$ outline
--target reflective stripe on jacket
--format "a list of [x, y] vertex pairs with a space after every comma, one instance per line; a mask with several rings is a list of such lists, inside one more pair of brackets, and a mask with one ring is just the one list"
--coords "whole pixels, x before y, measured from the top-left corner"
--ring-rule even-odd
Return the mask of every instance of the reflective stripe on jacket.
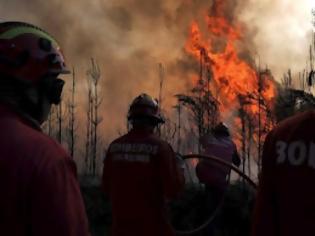
[[315, 189], [314, 185], [315, 179], [315, 111], [307, 111], [309, 112], [300, 113], [280, 123], [273, 131], [269, 133], [264, 144], [262, 159], [262, 168], [253, 221], [252, 236], [297, 236], [295, 235], [311, 236], [315, 235]]

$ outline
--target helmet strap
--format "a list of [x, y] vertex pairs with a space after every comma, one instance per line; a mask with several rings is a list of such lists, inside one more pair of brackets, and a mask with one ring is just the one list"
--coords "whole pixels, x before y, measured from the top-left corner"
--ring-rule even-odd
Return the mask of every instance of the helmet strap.
[[137, 117], [133, 117], [129, 118], [130, 122], [133, 125], [135, 125], [142, 126], [140, 125], [147, 126], [157, 127], [159, 123], [157, 119], [151, 117], [143, 116], [135, 116]]
[[46, 76], [41, 80], [40, 87], [41, 90], [48, 99], [51, 104], [53, 104], [58, 105], [61, 101], [61, 97], [63, 89], [65, 83], [62, 79], [56, 78], [58, 76]]
[[48, 106], [52, 104], [57, 104], [60, 102], [60, 98], [63, 85], [64, 85], [64, 81], [56, 78], [56, 76], [49, 77], [40, 79], [38, 84], [34, 85], [25, 81], [14, 78], [10, 78], [6, 76], [1, 76], [0, 85], [0, 101], [12, 107], [16, 110], [29, 116], [36, 120], [41, 122], [44, 113]]

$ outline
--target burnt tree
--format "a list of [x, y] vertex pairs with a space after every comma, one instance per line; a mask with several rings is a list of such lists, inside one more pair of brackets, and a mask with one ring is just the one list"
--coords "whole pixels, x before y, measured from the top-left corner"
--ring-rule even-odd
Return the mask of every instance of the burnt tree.
[[89, 143], [91, 146], [89, 169], [90, 173], [94, 176], [96, 175], [96, 168], [98, 152], [98, 145], [99, 147], [98, 138], [99, 138], [98, 131], [99, 125], [102, 121], [102, 119], [99, 115], [99, 109], [103, 99], [99, 96], [101, 73], [99, 66], [92, 57], [91, 62], [91, 66], [87, 73], [88, 79], [90, 80], [89, 99], [89, 118], [88, 118], [90, 123], [89, 127], [90, 131], [89, 137], [90, 139]]
[[74, 67], [72, 70], [72, 78], [71, 89], [70, 91], [71, 95], [69, 99], [68, 100], [67, 107], [69, 116], [68, 119], [68, 125], [67, 129], [68, 133], [68, 145], [71, 156], [74, 160], [75, 155], [75, 151], [76, 131], [76, 122], [75, 118], [76, 108], [75, 98], [76, 86], [76, 75]]

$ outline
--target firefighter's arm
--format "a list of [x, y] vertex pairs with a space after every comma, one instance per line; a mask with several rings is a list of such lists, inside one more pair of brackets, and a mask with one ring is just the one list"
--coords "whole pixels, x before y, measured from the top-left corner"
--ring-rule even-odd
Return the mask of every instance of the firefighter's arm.
[[64, 158], [59, 158], [56, 160], [50, 161], [43, 166], [38, 172], [32, 185], [30, 213], [31, 235], [36, 236], [89, 236], [88, 222], [82, 197], [76, 175], [76, 167], [73, 161], [68, 157]]
[[164, 193], [165, 199], [170, 200], [176, 198], [183, 189], [184, 188], [185, 180], [183, 171], [181, 170], [177, 160], [176, 155], [170, 145], [167, 144], [162, 146], [159, 152], [159, 171], [160, 177], [162, 181], [162, 186]]
[[241, 162], [241, 160], [237, 151], [236, 146], [232, 155], [232, 160], [233, 164], [237, 166], [238, 168], [240, 166]]
[[273, 168], [274, 166], [272, 152], [273, 152], [272, 147], [271, 134], [269, 134], [266, 139], [264, 146], [262, 160], [262, 169], [259, 181], [259, 186], [256, 198], [254, 213], [254, 217], [252, 227], [252, 232], [251, 236], [276, 236], [276, 228], [275, 224], [276, 218], [275, 214], [276, 214], [273, 186]]

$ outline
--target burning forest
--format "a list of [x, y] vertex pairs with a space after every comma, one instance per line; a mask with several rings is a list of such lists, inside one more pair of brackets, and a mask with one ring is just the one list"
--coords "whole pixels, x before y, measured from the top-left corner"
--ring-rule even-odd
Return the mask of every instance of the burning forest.
[[[119, 27], [114, 33], [118, 38], [124, 31], [129, 40], [130, 46], [119, 39], [119, 47], [107, 37], [107, 43], [101, 43], [102, 31], [95, 32], [99, 37], [92, 38], [83, 33], [80, 39], [69, 36], [73, 44], [64, 39], [62, 32], [56, 32], [66, 47], [66, 55], [73, 61], [73, 79], [69, 78], [64, 95], [64, 101], [59, 107], [55, 107], [44, 127], [47, 132], [68, 148], [79, 165], [80, 172], [97, 174], [108, 143], [113, 138], [127, 130], [125, 116], [132, 97], [142, 91], [147, 91], [159, 99], [167, 121], [165, 127], [160, 129], [159, 133], [172, 144], [177, 151], [183, 153], [200, 152], [199, 138], [210, 131], [220, 121], [226, 123], [230, 128], [243, 161], [243, 171], [256, 176], [256, 165], [260, 170], [260, 157], [265, 136], [274, 126], [277, 120], [276, 101], [282, 88], [279, 70], [276, 65], [267, 63], [270, 58], [264, 54], [267, 50], [261, 50], [260, 46], [263, 42], [263, 36], [256, 32], [259, 28], [248, 11], [256, 12], [250, 2], [236, 3], [232, 1], [215, 0], [210, 2], [200, 0], [169, 3], [163, 2], [155, 3], [158, 7], [156, 19], [139, 11], [149, 10], [155, 5], [140, 5], [144, 8], [127, 10], [128, 4], [122, 2], [112, 5], [101, 3], [89, 6], [90, 12], [86, 12], [90, 17], [86, 24], [93, 33], [93, 17], [98, 21], [111, 22], [112, 26]], [[312, 56], [314, 50], [312, 45], [310, 60], [302, 64], [299, 77], [288, 73], [284, 77], [291, 77], [290, 89], [297, 86], [291, 81], [306, 81], [313, 62]], [[77, 12], [62, 11], [61, 15], [67, 24], [72, 23], [74, 32], [80, 34], [84, 29], [75, 24], [76, 14], [87, 7], [83, 3], [77, 3]], [[152, 39], [143, 23], [147, 21], [152, 24], [153, 34], [159, 35], [157, 38], [161, 44]], [[49, 9], [43, 8], [42, 15], [38, 15], [36, 20], [49, 27], [51, 23], [44, 20], [44, 16], [49, 14]], [[73, 45], [77, 40], [82, 45], [92, 45], [78, 51]], [[135, 40], [147, 36], [146, 40], [135, 48]], [[85, 62], [82, 67], [82, 57], [89, 61], [92, 54], [95, 58], [91, 63]], [[7, 3], [8, 8], [15, 6], [15, 2]], [[41, 3], [36, 2], [33, 7], [41, 7]], [[261, 3], [260, 8], [268, 9], [265, 4]], [[273, 7], [284, 7], [277, 3]], [[306, 91], [308, 87], [303, 83], [303, 87]], [[140, 13], [133, 16], [133, 11]], [[298, 54], [293, 49], [292, 54]], [[105, 13], [101, 16], [98, 11]]]
[[[261, 151], [262, 143], [266, 134], [270, 131], [275, 123], [273, 115], [274, 104], [277, 94], [277, 83], [274, 79], [270, 70], [260, 68], [260, 65], [255, 64], [255, 58], [247, 51], [243, 52], [240, 50], [246, 48], [245, 29], [241, 24], [235, 20], [229, 20], [227, 14], [226, 1], [214, 1], [210, 11], [204, 14], [204, 28], [206, 28], [206, 32], [201, 31], [201, 27], [197, 22], [193, 21], [190, 26], [190, 33], [186, 42], [185, 47], [186, 52], [193, 57], [199, 62], [200, 68], [199, 75], [192, 77], [193, 84], [197, 90], [197, 94], [195, 93], [199, 98], [206, 97], [205, 106], [200, 109], [201, 113], [205, 110], [204, 114], [200, 114], [200, 118], [199, 136], [206, 132], [220, 120], [229, 124], [233, 131], [235, 140], [242, 153], [244, 161], [248, 158], [248, 170], [250, 173], [250, 161], [254, 156], [258, 164]], [[182, 102], [187, 102], [183, 96], [178, 96]], [[212, 103], [212, 109], [208, 106]]]
[[[81, 223], [59, 225], [77, 225], [88, 233], [88, 222], [82, 222], [87, 212], [93, 236], [110, 232], [112, 221], [124, 219], [127, 227], [137, 225], [133, 215], [145, 213], [139, 219], [145, 221], [155, 214], [151, 209], [159, 209], [163, 199], [182, 194], [178, 201], [162, 203], [171, 208], [170, 221], [156, 217], [147, 224], [142, 222], [139, 227], [153, 226], [165, 221], [179, 234], [190, 235], [209, 235], [211, 230], [216, 230], [223, 235], [249, 235], [252, 211], [259, 176], [265, 177], [262, 159], [270, 154], [282, 168], [293, 165], [292, 169], [277, 174], [288, 173], [308, 162], [307, 168], [314, 168], [314, 136], [297, 133], [298, 139], [273, 139], [276, 132], [286, 118], [315, 109], [315, 1], [233, 0], [97, 0], [93, 1], [79, 0], [25, 1], [11, 0], [1, 2], [0, 13], [4, 23], [0, 22], [0, 73], [4, 80], [0, 85], [0, 113], [11, 111], [18, 119], [1, 119], [5, 122], [21, 122], [2, 126], [3, 150], [9, 150], [0, 155], [0, 173], [9, 174], [2, 179], [19, 178], [37, 168], [44, 168], [52, 154], [68, 155], [68, 159], [60, 159], [57, 166], [67, 161], [62, 170], [52, 172], [52, 167], [35, 172], [39, 182], [52, 178], [33, 192], [44, 188], [47, 200], [53, 196], [49, 191], [59, 192], [58, 204], [43, 203], [47, 209], [51, 206], [58, 207], [60, 202], [71, 205], [75, 202], [72, 198], [78, 197], [78, 207], [73, 207], [82, 213]], [[111, 218], [109, 199], [105, 199], [100, 189], [101, 184], [104, 192], [115, 197], [113, 210], [121, 209], [125, 216]], [[24, 158], [23, 146], [37, 155], [48, 155], [43, 158]], [[44, 145], [34, 145], [32, 137], [37, 135], [51, 141]], [[14, 136], [20, 126], [31, 134]], [[75, 164], [78, 170], [79, 182], [73, 178]], [[16, 156], [20, 164], [12, 163], [11, 152]], [[48, 190], [54, 184], [62, 184], [58, 190]], [[217, 216], [222, 224], [211, 226]], [[276, 151], [271, 152], [265, 145], [273, 145]], [[9, 196], [4, 202], [22, 198]], [[30, 159], [31, 167], [21, 171]], [[19, 186], [17, 193], [29, 188]], [[15, 144], [21, 138], [25, 145]], [[8, 189], [14, 188], [17, 184], [9, 184]], [[80, 187], [84, 198], [78, 196]], [[304, 123], [299, 128], [309, 129]], [[24, 183], [24, 179], [11, 183]], [[212, 201], [217, 208], [212, 210]], [[71, 218], [76, 219], [76, 214], [71, 214]], [[63, 173], [70, 165], [72, 169]]]

